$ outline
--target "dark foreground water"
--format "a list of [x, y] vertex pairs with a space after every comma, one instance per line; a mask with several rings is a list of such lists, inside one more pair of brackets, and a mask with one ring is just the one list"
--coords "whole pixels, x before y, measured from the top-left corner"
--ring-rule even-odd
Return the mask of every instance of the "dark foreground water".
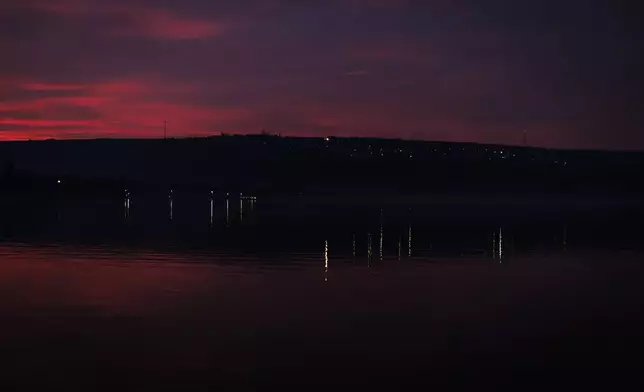
[[305, 200], [214, 199], [211, 207], [209, 195], [132, 195], [127, 201], [108, 198], [87, 200], [28, 197], [6, 197], [2, 209], [0, 255], [0, 383], [106, 386], [224, 385], [236, 388], [269, 384], [364, 385], [435, 383], [474, 387], [487, 383], [529, 386], [546, 379], [552, 389], [575, 388], [603, 374], [612, 386], [638, 373], [644, 353], [644, 264], [642, 210], [635, 206], [531, 202], [507, 203], [482, 202], [442, 205], [428, 203], [411, 205], [360, 203], [340, 206]]

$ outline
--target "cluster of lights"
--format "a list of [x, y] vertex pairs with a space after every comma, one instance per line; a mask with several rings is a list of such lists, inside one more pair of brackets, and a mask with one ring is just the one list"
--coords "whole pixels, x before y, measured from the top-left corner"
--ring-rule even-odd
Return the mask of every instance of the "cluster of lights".
[[127, 189], [125, 189], [125, 197], [124, 206], [125, 210], [124, 212], [126, 219], [129, 215], [130, 211], [130, 204], [131, 198], [130, 200], [131, 195], [129, 190]]
[[324, 259], [325, 278], [325, 282], [328, 281], [328, 276], [327, 278], [328, 270], [328, 264], [329, 260], [328, 253], [328, 242], [329, 241], [325, 240], [324, 247], [324, 251], [323, 255]]

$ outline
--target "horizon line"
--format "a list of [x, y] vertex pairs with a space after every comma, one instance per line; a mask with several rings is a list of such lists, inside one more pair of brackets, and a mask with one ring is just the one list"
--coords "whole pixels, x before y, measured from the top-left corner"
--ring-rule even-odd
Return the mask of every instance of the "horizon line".
[[306, 136], [284, 135], [277, 133], [267, 133], [263, 132], [257, 133], [232, 133], [220, 132], [220, 134], [192, 136], [188, 135], [160, 137], [156, 136], [146, 137], [100, 137], [54, 138], [44, 138], [4, 140], [0, 139], [0, 143], [19, 143], [42, 142], [70, 142], [93, 141], [159, 141], [197, 139], [209, 139], [223, 137], [255, 137], [259, 136], [279, 138], [304, 139], [319, 139], [324, 140], [325, 138], [334, 139], [371, 139], [388, 141], [427, 143], [462, 144], [492, 146], [506, 147], [524, 149], [558, 150], [563, 151], [596, 152], [631, 153], [644, 153], [644, 149], [639, 148], [633, 149], [622, 148], [620, 149], [615, 149], [560, 147], [550, 147], [535, 145], [525, 145], [483, 142], [469, 141], [453, 141], [433, 139], [432, 140], [422, 139], [411, 139], [388, 137], [366, 136]]

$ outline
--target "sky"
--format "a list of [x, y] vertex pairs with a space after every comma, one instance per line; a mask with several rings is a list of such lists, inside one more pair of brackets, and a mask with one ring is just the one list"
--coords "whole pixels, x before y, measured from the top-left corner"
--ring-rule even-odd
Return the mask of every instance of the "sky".
[[644, 149], [644, 56], [642, 48], [644, 33], [635, 3], [619, 0], [245, 0], [2, 0], [0, 10], [0, 140], [145, 137], [162, 137], [164, 120], [170, 137], [266, 132], [297, 136], [360, 136], [512, 144], [522, 144], [524, 131], [530, 145], [565, 148]]

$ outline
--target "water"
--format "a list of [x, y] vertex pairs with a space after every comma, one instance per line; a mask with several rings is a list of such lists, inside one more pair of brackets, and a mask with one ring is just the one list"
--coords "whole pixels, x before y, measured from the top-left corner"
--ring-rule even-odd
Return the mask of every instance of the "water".
[[641, 212], [640, 208], [529, 204], [462, 204], [456, 208], [431, 204], [341, 205], [303, 199], [239, 200], [239, 196], [205, 195], [176, 193], [171, 195], [131, 195], [125, 198], [59, 199], [18, 197], [5, 200], [2, 218], [3, 240], [0, 246], [0, 355], [3, 360], [3, 382], [63, 385], [77, 384], [161, 386], [168, 383], [247, 386], [271, 383], [352, 384], [461, 382], [481, 378], [503, 383], [531, 372], [540, 376], [559, 374], [555, 370], [637, 368], [641, 366], [644, 284]]

